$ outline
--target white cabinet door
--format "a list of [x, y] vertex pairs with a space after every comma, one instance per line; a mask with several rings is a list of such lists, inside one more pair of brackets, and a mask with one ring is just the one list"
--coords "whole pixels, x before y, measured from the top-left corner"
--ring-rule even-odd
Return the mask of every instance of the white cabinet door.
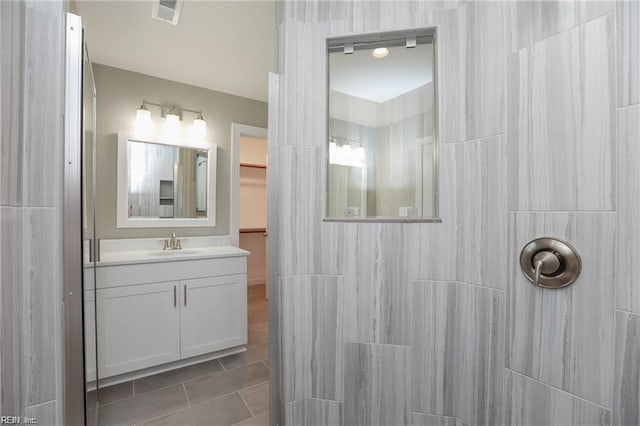
[[180, 358], [179, 313], [178, 281], [101, 289], [97, 289], [97, 307], [98, 325], [97, 329], [99, 377], [103, 378], [177, 360]]
[[181, 307], [181, 351], [183, 359], [247, 343], [247, 312], [246, 275], [230, 275], [180, 281]]

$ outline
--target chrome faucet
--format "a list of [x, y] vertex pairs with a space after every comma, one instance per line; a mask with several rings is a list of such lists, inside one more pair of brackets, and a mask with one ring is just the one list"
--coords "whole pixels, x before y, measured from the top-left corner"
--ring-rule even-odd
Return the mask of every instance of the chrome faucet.
[[182, 249], [181, 244], [181, 240], [177, 238], [175, 232], [172, 232], [170, 238], [171, 239], [164, 240], [163, 250], [178, 250]]

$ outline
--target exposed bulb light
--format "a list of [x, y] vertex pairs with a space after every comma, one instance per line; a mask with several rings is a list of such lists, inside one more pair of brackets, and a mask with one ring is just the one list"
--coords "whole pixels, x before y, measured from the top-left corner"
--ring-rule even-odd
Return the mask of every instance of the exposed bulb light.
[[151, 116], [150, 112], [143, 103], [137, 111], [136, 118], [136, 133], [142, 136], [149, 136], [151, 129]]
[[389, 51], [387, 48], [383, 47], [379, 48], [377, 48], [372, 51], [371, 55], [375, 58], [382, 58], [386, 57], [389, 53]]
[[193, 132], [195, 136], [199, 138], [203, 138], [206, 132], [206, 122], [203, 117], [200, 113], [197, 118], [194, 120], [193, 125]]
[[166, 121], [165, 126], [166, 132], [169, 137], [174, 138], [178, 137], [180, 133], [180, 118], [176, 113], [171, 112], [166, 114]]

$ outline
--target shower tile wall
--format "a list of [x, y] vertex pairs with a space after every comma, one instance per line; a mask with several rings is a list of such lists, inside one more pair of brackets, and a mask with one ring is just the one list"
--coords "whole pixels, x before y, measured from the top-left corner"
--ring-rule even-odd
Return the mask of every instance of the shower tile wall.
[[4, 2], [0, 3], [0, 79], [0, 242], [0, 301], [0, 376], [1, 386], [0, 411], [2, 415], [31, 416], [46, 425], [60, 424], [62, 384], [59, 380], [61, 329], [62, 280], [60, 267], [62, 162], [63, 147], [62, 128], [62, 96], [64, 5], [59, 1], [41, 2]]
[[[279, 391], [283, 424], [404, 426], [408, 425], [626, 425], [639, 423], [640, 389], [638, 326], [640, 319], [640, 272], [632, 254], [640, 252], [640, 227], [636, 216], [640, 205], [640, 71], [639, 2], [548, 1], [544, 2], [443, 2], [418, 0], [405, 2], [286, 2], [279, 5], [279, 151], [278, 214], [282, 313], [282, 340], [284, 380]], [[439, 25], [440, 95], [440, 224], [322, 223], [325, 193], [325, 38], [347, 34]], [[549, 234], [571, 241], [583, 255], [584, 274], [574, 286], [556, 291], [534, 288], [517, 270], [519, 251], [528, 239]], [[326, 369], [343, 359], [342, 377]], [[336, 300], [342, 312], [330, 306]]]

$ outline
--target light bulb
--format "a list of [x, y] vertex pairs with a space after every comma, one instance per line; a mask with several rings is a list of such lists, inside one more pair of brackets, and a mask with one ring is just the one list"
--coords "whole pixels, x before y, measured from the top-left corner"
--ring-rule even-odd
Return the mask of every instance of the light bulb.
[[372, 51], [371, 55], [375, 58], [382, 58], [386, 57], [389, 53], [388, 49], [384, 47], [380, 47], [382, 48], [377, 48]]
[[206, 122], [202, 117], [201, 115], [193, 121], [193, 132], [195, 137], [199, 138], [203, 138], [206, 132]]
[[143, 106], [142, 106], [137, 110], [136, 119], [136, 133], [142, 136], [149, 136], [151, 129], [151, 118], [150, 111]]
[[180, 133], [180, 120], [179, 116], [173, 113], [167, 113], [165, 126], [166, 136], [171, 138], [175, 138], [179, 137]]

